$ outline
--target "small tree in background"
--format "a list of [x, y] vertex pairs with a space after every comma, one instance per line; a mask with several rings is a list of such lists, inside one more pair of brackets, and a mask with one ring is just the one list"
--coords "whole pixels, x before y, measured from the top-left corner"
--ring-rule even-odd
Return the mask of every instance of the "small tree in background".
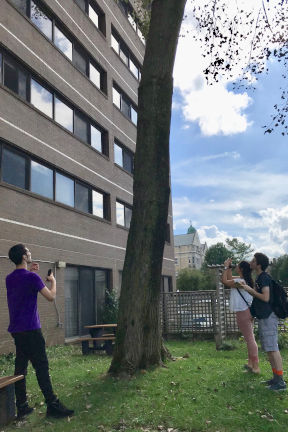
[[182, 291], [191, 291], [206, 290], [210, 290], [215, 289], [215, 282], [212, 276], [209, 271], [206, 271], [195, 269], [186, 268], [179, 271], [177, 279], [177, 290]]
[[225, 260], [231, 257], [231, 253], [228, 249], [222, 242], [219, 242], [209, 247], [205, 255], [204, 266], [218, 264], [223, 264]]
[[271, 267], [271, 271], [270, 271], [273, 278], [277, 280], [280, 280], [281, 282], [284, 286], [288, 286], [288, 255], [286, 254], [281, 256], [275, 260], [274, 261]]
[[243, 242], [241, 242], [236, 238], [231, 239], [227, 238], [226, 240], [226, 244], [229, 251], [230, 251], [230, 255], [235, 263], [235, 264], [250, 257], [252, 253], [254, 250], [251, 246], [251, 244], [247, 244]]

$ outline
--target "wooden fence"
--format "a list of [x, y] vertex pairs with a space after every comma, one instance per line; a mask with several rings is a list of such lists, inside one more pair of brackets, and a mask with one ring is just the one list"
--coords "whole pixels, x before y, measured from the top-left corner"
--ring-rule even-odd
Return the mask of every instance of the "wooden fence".
[[[216, 290], [214, 291], [187, 291], [163, 293], [161, 303], [161, 319], [163, 335], [165, 336], [181, 334], [216, 336], [221, 332], [223, 337], [240, 333], [237, 326], [235, 313], [230, 312], [229, 305], [230, 290], [224, 290], [222, 291]], [[279, 327], [279, 331], [287, 331], [282, 320], [280, 320]], [[257, 319], [255, 324], [257, 327]]]

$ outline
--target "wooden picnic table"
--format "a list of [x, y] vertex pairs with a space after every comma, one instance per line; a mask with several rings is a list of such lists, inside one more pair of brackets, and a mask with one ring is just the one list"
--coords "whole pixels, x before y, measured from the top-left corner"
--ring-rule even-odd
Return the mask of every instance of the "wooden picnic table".
[[[83, 327], [89, 329], [90, 337], [86, 338], [81, 338], [82, 346], [82, 353], [85, 355], [92, 351], [105, 350], [108, 355], [111, 355], [113, 351], [113, 343], [115, 340], [115, 336], [116, 332], [117, 324], [113, 323], [114, 324], [103, 324], [87, 325]], [[93, 343], [93, 347], [89, 347], [89, 343], [91, 340]]]

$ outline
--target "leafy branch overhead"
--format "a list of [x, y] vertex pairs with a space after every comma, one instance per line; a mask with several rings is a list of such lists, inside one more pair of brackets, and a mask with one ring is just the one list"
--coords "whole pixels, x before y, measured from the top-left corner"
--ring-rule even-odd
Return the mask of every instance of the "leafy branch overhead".
[[[271, 64], [276, 61], [281, 64], [282, 76], [285, 81], [287, 77], [288, 57], [288, 15], [287, 0], [278, 1], [260, 0], [251, 1], [247, 8], [247, 3], [242, 0], [191, 0], [196, 24], [196, 31], [192, 36], [201, 44], [203, 56], [207, 60], [204, 72], [208, 85], [225, 80], [232, 82], [235, 89], [254, 89], [260, 74], [267, 73]], [[281, 100], [274, 104], [274, 113], [269, 124], [265, 126], [265, 133], [271, 133], [278, 127], [283, 135], [287, 135], [288, 131], [287, 117], [288, 113], [288, 91], [286, 87], [281, 87]]]

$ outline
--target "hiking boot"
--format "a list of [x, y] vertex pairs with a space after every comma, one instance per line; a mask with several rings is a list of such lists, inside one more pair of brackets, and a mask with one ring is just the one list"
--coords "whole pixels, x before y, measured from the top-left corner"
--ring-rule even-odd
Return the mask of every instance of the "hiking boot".
[[25, 403], [23, 406], [17, 407], [17, 419], [20, 419], [25, 417], [30, 414], [34, 411], [34, 408], [30, 407], [29, 407], [28, 403]]
[[276, 382], [275, 382], [268, 387], [269, 390], [276, 391], [285, 391], [287, 388], [285, 381], [281, 381], [283, 380]]
[[62, 404], [59, 400], [60, 399], [56, 399], [55, 401], [51, 403], [47, 406], [47, 410], [46, 414], [48, 417], [61, 418], [70, 416], [74, 414], [74, 410], [69, 409]]

